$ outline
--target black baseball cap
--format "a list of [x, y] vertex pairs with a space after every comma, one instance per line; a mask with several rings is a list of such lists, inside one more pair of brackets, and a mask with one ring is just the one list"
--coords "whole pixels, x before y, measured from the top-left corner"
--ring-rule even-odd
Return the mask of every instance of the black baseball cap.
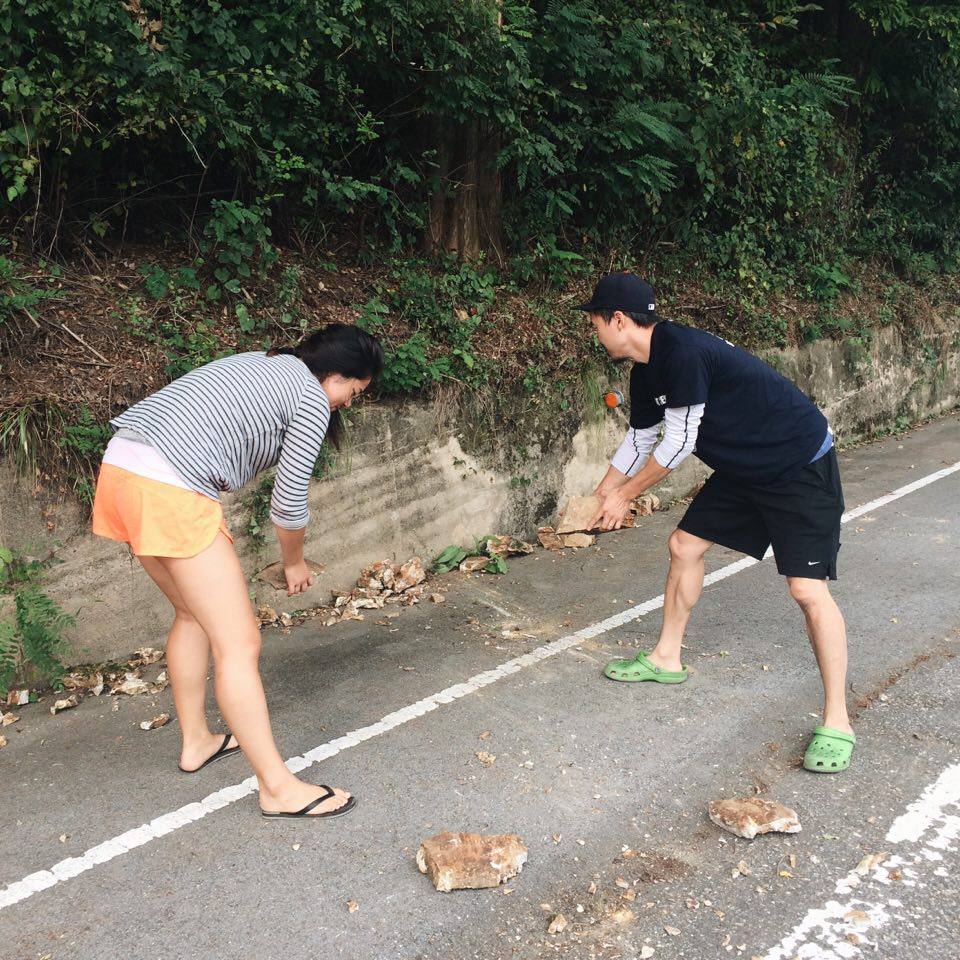
[[653, 289], [650, 284], [633, 274], [625, 272], [610, 273], [598, 282], [589, 301], [573, 309], [587, 312], [614, 311], [618, 310], [626, 313], [641, 314], [655, 313], [656, 304]]

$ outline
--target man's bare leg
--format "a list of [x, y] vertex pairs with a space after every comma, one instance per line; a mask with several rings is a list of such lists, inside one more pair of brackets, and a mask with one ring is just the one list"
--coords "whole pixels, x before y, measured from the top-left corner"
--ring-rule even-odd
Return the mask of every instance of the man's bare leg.
[[678, 529], [670, 537], [668, 543], [671, 559], [664, 595], [663, 622], [658, 642], [647, 658], [654, 664], [667, 671], [678, 671], [682, 670], [681, 657], [681, 646], [688, 619], [701, 594], [704, 578], [704, 556], [713, 543]]
[[794, 577], [788, 577], [787, 582], [791, 595], [803, 612], [809, 637], [822, 678], [824, 690], [823, 725], [843, 732], [852, 733], [846, 705], [847, 642], [843, 616], [831, 594], [826, 581]]

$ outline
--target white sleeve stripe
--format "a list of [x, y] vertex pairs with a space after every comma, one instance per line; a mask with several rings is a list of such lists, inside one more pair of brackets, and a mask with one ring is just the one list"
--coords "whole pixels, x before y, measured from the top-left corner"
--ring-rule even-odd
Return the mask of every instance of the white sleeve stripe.
[[696, 448], [699, 426], [705, 410], [705, 404], [696, 404], [687, 407], [667, 408], [665, 412], [665, 427], [663, 440], [654, 452], [655, 460], [665, 469], [673, 470]]
[[637, 442], [637, 436], [635, 431], [633, 434], [633, 444], [635, 452], [635, 456], [633, 461], [630, 466], [630, 470], [626, 471], [629, 473], [636, 466], [637, 462], [640, 458], [641, 454]]

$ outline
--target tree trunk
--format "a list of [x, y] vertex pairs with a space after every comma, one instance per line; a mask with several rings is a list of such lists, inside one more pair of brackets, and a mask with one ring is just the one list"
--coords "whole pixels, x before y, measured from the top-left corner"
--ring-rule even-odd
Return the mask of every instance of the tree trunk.
[[500, 145], [499, 135], [484, 120], [475, 120], [455, 127], [438, 125], [434, 140], [437, 150], [439, 184], [430, 202], [429, 221], [424, 243], [428, 252], [434, 255], [451, 251], [465, 259], [475, 260], [486, 254], [503, 264], [505, 248], [501, 212], [501, 179], [496, 160]]

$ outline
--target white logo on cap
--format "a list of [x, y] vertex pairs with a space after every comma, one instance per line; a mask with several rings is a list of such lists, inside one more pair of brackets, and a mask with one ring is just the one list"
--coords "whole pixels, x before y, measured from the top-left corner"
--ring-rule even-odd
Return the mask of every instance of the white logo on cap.
[[648, 311], [654, 311], [655, 309], [655, 303], [649, 303], [648, 306]]

